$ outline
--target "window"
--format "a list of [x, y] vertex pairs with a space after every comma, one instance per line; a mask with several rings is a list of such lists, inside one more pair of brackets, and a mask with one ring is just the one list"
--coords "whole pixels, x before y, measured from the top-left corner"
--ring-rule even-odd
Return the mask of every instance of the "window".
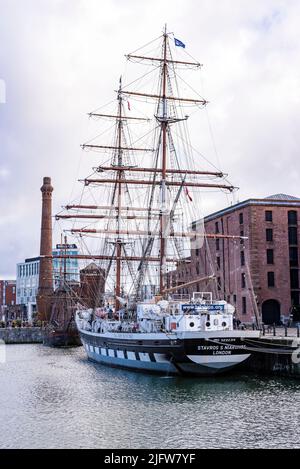
[[[244, 237], [244, 232], [242, 229], [240, 232], [240, 236], [241, 238]], [[244, 239], [240, 239], [240, 244], [243, 245], [244, 243]]]
[[[200, 251], [200, 250], [198, 247], [195, 251], [195, 254], [198, 258]], [[76, 260], [74, 264], [76, 267]]]
[[291, 225], [297, 225], [297, 212], [295, 211], [289, 211], [288, 214], [288, 224]]
[[245, 255], [244, 251], [241, 251], [240, 254], [241, 266], [244, 266], [245, 264]]
[[265, 212], [265, 221], [270, 222], [274, 221], [273, 220], [273, 216], [272, 211], [268, 210], [266, 211]]
[[247, 314], [247, 304], [246, 297], [242, 297], [242, 314], [245, 315]]
[[299, 287], [299, 273], [298, 269], [291, 269], [290, 271], [290, 275], [291, 289], [298, 289]]
[[219, 233], [219, 222], [215, 222], [215, 233]]
[[13, 294], [15, 294], [16, 290], [16, 288], [14, 286], [12, 290]]
[[272, 249], [267, 249], [267, 264], [274, 264], [274, 250]]
[[234, 293], [233, 298], [234, 303], [236, 303], [237, 299], [236, 293], [235, 295]]
[[289, 244], [292, 245], [296, 245], [298, 244], [297, 227], [290, 227], [288, 228], [288, 232]]
[[217, 257], [217, 265], [220, 270], [221, 262], [220, 257]]
[[244, 223], [243, 217], [243, 213], [240, 213], [239, 216], [239, 223], [242, 224]]
[[274, 272], [268, 272], [267, 275], [268, 287], [270, 288], [275, 287], [275, 276]]
[[291, 293], [291, 302], [293, 306], [298, 306], [299, 304], [299, 292], [293, 291]]
[[198, 276], [200, 273], [200, 267], [198, 262], [196, 265], [196, 270]]
[[273, 240], [273, 229], [268, 228], [267, 230], [266, 228], [266, 241], [268, 242], [272, 242]]
[[245, 273], [242, 273], [241, 276], [241, 286], [242, 288], [246, 288], [246, 277]]
[[290, 266], [293, 267], [297, 267], [298, 265], [298, 248], [296, 247], [291, 247], [289, 248], [289, 252]]
[[216, 239], [216, 250], [219, 251], [220, 249], [220, 239]]
[[217, 279], [217, 286], [219, 292], [221, 289], [221, 279], [219, 276]]

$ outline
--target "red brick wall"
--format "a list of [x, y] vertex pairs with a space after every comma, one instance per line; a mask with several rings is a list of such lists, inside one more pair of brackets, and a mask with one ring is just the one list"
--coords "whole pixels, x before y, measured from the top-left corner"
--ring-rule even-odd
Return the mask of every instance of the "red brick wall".
[[[296, 210], [300, 221], [300, 207], [273, 205], [264, 200], [265, 205], [251, 204], [225, 212], [222, 216], [217, 216], [205, 223], [206, 233], [215, 233], [217, 221], [220, 234], [239, 236], [242, 230], [248, 239], [241, 244], [240, 240], [219, 239], [219, 250], [216, 249], [216, 240], [208, 239], [210, 257], [207, 249], [196, 250], [192, 248], [190, 263], [181, 265], [174, 271], [168, 274], [168, 284], [172, 286], [209, 275], [214, 271], [219, 281], [219, 287], [216, 289], [216, 282], [211, 282], [209, 286], [201, 284], [199, 288], [213, 291], [220, 297], [229, 301], [236, 306], [237, 313], [242, 321], [250, 323], [254, 321], [256, 306], [260, 315], [263, 302], [270, 299], [277, 300], [280, 304], [281, 315], [288, 317], [291, 306], [291, 293], [288, 230], [288, 210]], [[267, 265], [267, 249], [274, 249], [274, 265]], [[269, 288], [267, 272], [274, 272], [275, 278], [275, 286]], [[266, 242], [266, 228], [273, 228], [273, 242]], [[272, 211], [273, 221], [269, 222], [265, 220], [265, 212], [268, 210]], [[243, 314], [243, 297], [246, 297], [246, 314]], [[244, 250], [245, 266], [241, 266], [241, 254]], [[245, 274], [245, 287], [242, 286], [242, 274]], [[240, 224], [239, 214], [243, 214], [243, 223]], [[189, 289], [190, 293], [195, 290], [196, 285]], [[216, 263], [219, 256], [220, 268]]]
[[5, 306], [15, 305], [16, 303], [16, 282], [14, 281], [10, 281], [0, 280], [0, 305]]

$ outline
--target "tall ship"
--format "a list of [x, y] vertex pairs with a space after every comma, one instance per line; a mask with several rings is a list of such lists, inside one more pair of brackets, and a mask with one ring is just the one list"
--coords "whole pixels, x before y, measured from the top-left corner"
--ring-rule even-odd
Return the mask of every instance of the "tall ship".
[[186, 51], [185, 44], [165, 28], [162, 35], [126, 57], [134, 73], [141, 66], [142, 76], [131, 76], [126, 65], [126, 82], [121, 76], [116, 92], [116, 100], [90, 114], [90, 118], [105, 123], [100, 135], [81, 146], [85, 150], [95, 152], [95, 164], [89, 176], [83, 179], [79, 198], [65, 206], [55, 219], [70, 224], [63, 230], [74, 237], [82, 252], [76, 257], [96, 271], [103, 280], [92, 292], [94, 303], [77, 300], [76, 322], [81, 339], [89, 358], [102, 364], [152, 372], [199, 376], [226, 372], [249, 359], [251, 352], [246, 345], [248, 339], [259, 338], [259, 330], [240, 330], [233, 326], [236, 320], [235, 307], [222, 298], [215, 272], [205, 276], [197, 275], [190, 282], [172, 285], [169, 274], [180, 265], [189, 266], [189, 249], [207, 250], [209, 263], [209, 239], [229, 238], [233, 242], [240, 243], [241, 239], [237, 237], [205, 232], [203, 223], [195, 227], [194, 221], [204, 217], [201, 212], [211, 191], [233, 193], [235, 189], [222, 171], [213, 167], [205, 168], [206, 161], [191, 142], [187, 122], [201, 113], [208, 103], [186, 80], [186, 74], [201, 68], [201, 64], [193, 59]]

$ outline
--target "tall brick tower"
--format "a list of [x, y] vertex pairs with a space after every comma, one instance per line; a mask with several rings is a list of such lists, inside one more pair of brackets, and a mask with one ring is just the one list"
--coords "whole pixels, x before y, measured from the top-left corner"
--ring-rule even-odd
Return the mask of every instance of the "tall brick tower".
[[44, 256], [52, 256], [52, 196], [53, 188], [51, 184], [51, 177], [44, 177], [43, 182], [43, 186], [41, 187], [42, 197], [41, 237], [40, 240], [40, 257], [39, 286], [37, 298], [38, 319], [44, 321], [49, 321], [51, 315], [51, 311], [53, 290], [53, 274], [52, 259], [41, 257]]

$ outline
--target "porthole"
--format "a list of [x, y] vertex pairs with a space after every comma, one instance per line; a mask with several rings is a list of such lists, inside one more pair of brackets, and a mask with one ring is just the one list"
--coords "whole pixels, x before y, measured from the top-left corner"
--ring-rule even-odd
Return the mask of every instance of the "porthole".
[[222, 322], [222, 327], [226, 327], [227, 325], [227, 323], [226, 322]]
[[206, 323], [206, 327], [210, 327], [211, 325], [211, 324], [208, 320]]
[[195, 323], [194, 325], [194, 322], [190, 322], [189, 326], [190, 324], [190, 327], [194, 327]]

